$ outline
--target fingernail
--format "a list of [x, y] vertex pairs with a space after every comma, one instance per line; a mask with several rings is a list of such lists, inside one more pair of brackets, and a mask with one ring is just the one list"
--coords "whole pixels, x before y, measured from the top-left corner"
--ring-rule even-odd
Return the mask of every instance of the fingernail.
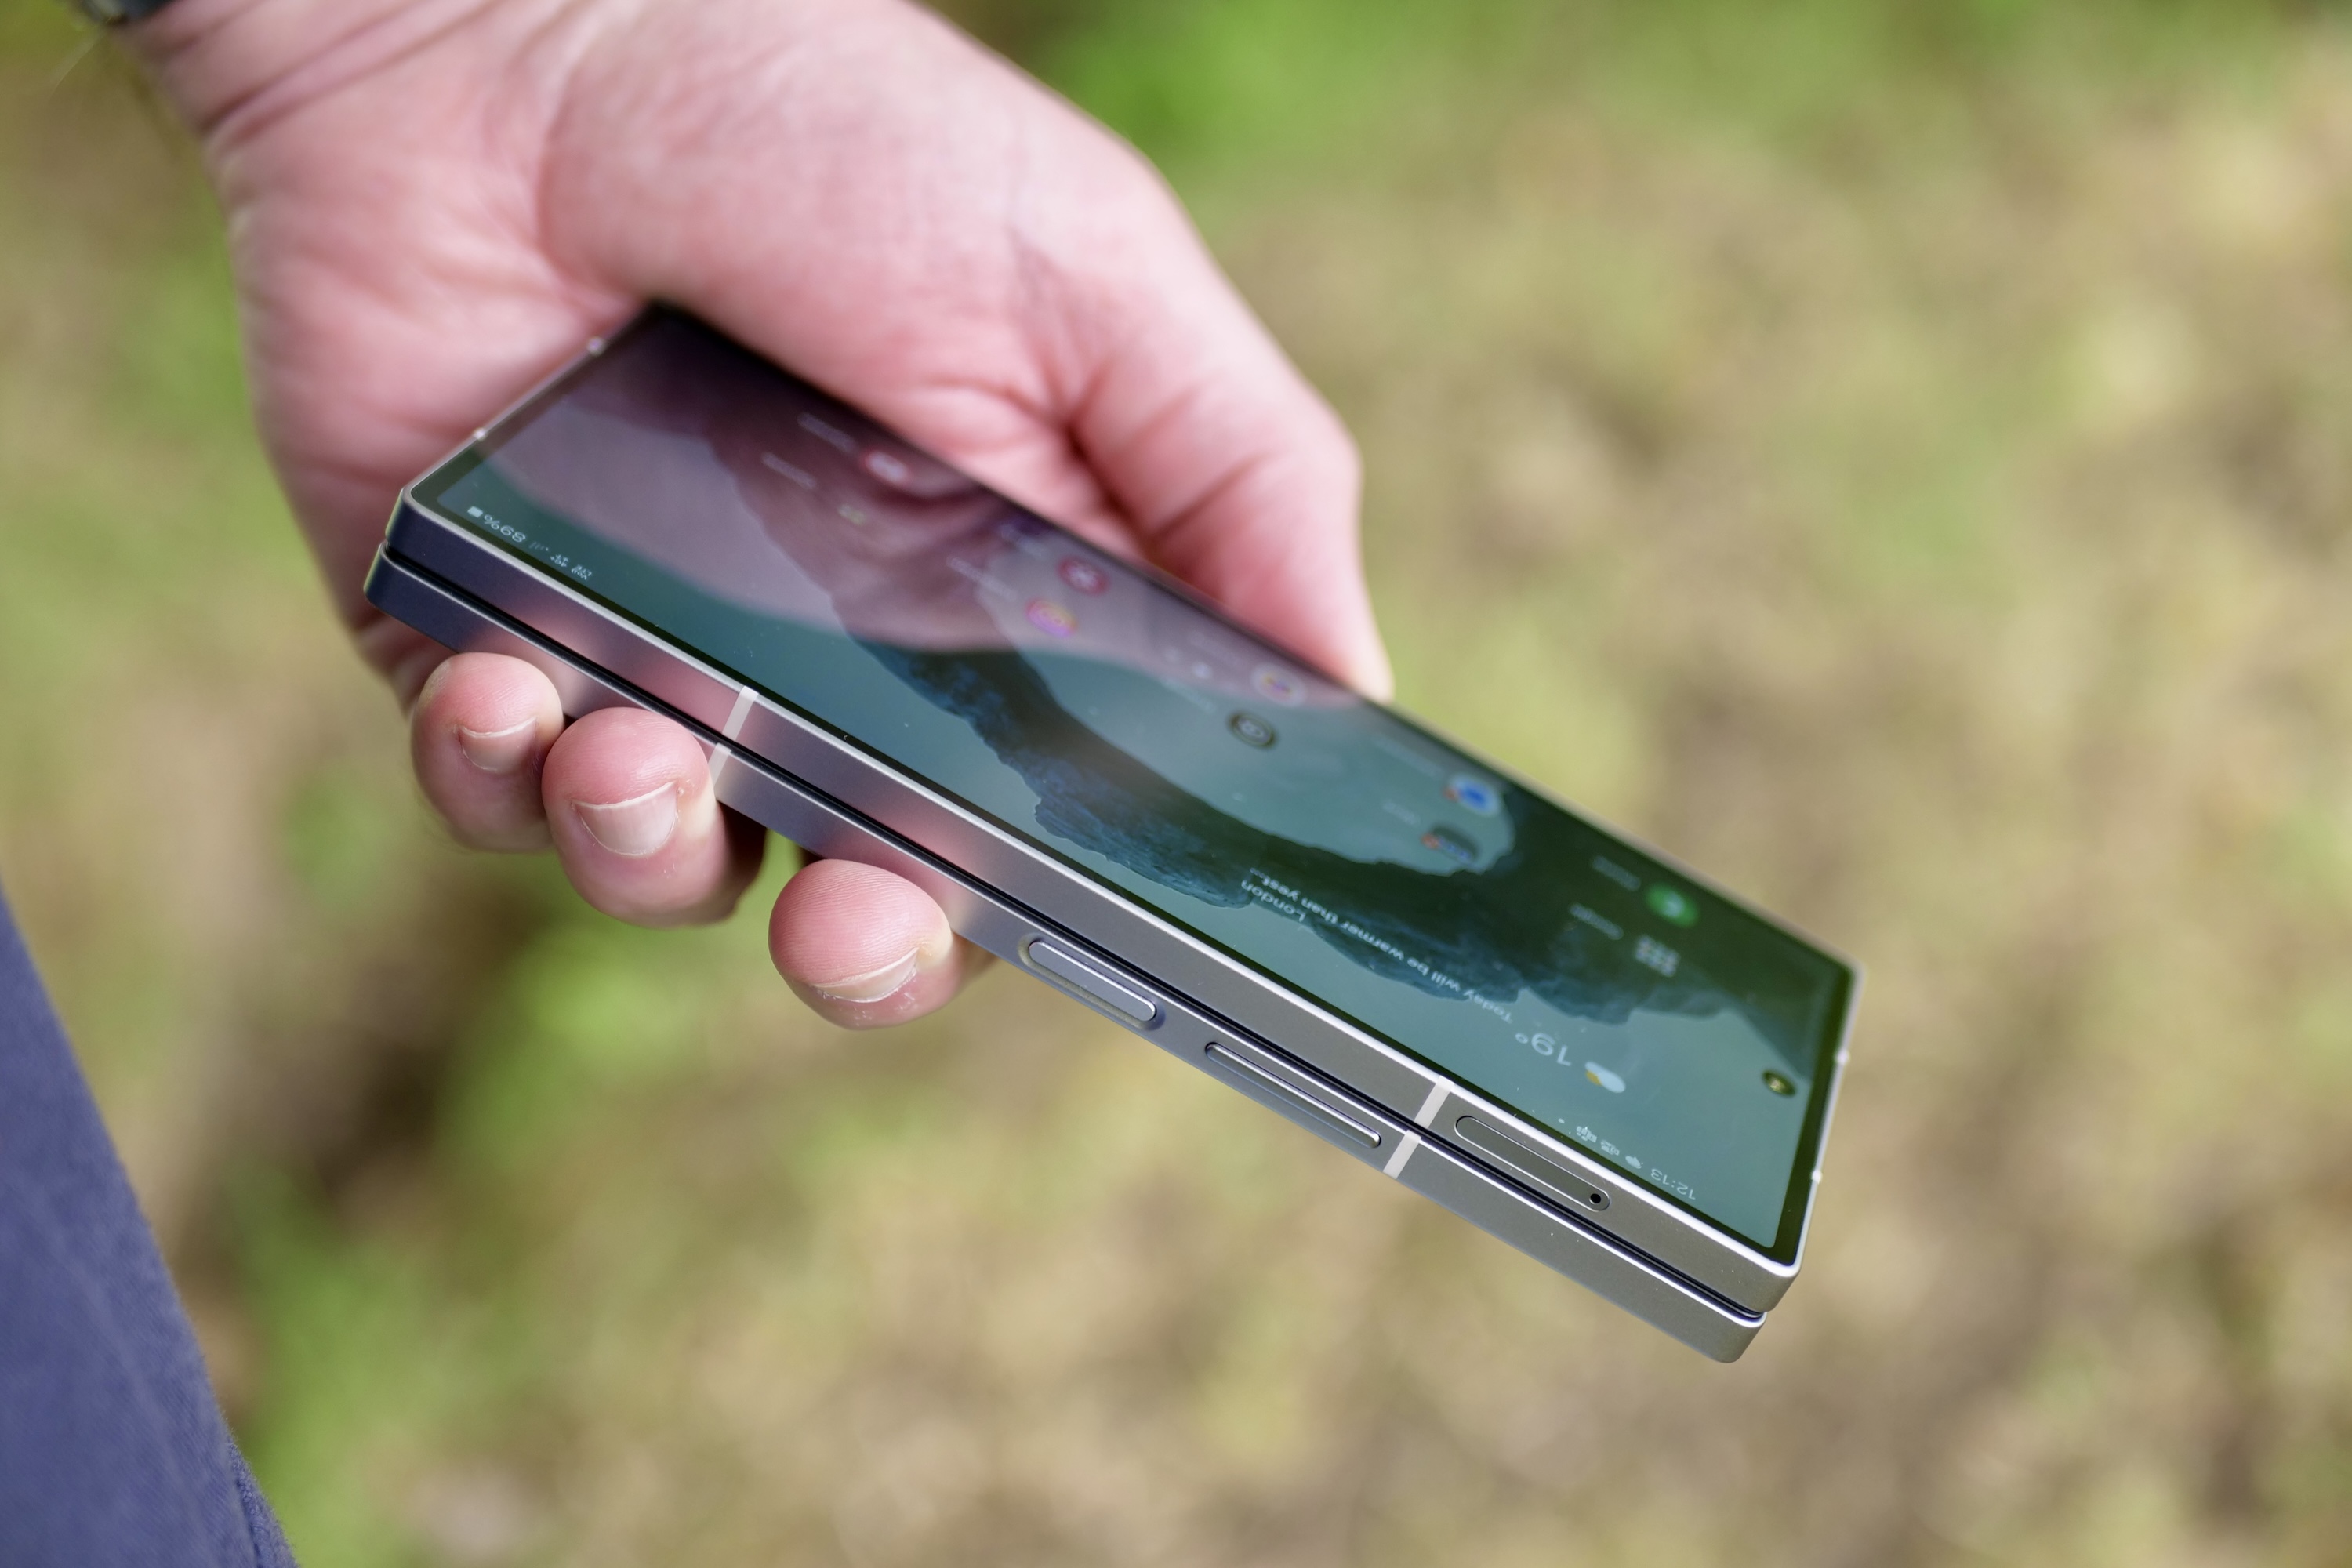
[[626, 801], [598, 805], [575, 801], [574, 808], [586, 830], [599, 845], [616, 855], [634, 858], [652, 855], [666, 846], [675, 835], [679, 818], [678, 788], [674, 784], [665, 784]]
[[459, 726], [457, 731], [458, 747], [470, 764], [486, 773], [503, 775], [517, 772], [530, 756], [539, 722], [534, 719], [528, 719], [500, 730], [485, 731]]
[[856, 1004], [869, 1004], [885, 1000], [905, 986], [914, 976], [919, 965], [920, 950], [917, 948], [897, 961], [871, 971], [823, 984], [812, 984], [812, 989], [830, 1000]]

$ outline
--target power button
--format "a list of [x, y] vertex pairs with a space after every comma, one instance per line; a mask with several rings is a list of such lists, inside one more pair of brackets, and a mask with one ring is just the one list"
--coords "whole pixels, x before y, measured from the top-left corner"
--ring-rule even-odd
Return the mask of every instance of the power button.
[[1025, 943], [1022, 952], [1030, 967], [1139, 1029], [1151, 1029], [1161, 1021], [1162, 1010], [1156, 1000], [1100, 966], [1048, 940], [1038, 937]]

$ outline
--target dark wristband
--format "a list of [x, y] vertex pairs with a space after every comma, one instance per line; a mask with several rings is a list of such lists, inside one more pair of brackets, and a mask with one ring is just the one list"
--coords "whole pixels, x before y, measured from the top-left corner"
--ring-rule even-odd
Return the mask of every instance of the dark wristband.
[[163, 9], [172, 0], [75, 0], [78, 8], [92, 20], [103, 25], [113, 26], [137, 22]]

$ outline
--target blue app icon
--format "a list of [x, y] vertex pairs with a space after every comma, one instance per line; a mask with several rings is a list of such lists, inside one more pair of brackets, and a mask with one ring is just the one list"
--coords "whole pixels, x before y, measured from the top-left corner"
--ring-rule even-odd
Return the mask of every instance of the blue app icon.
[[1446, 797], [1476, 815], [1488, 817], [1496, 815], [1501, 807], [1500, 793], [1496, 786], [1473, 775], [1456, 774], [1446, 784], [1444, 792]]

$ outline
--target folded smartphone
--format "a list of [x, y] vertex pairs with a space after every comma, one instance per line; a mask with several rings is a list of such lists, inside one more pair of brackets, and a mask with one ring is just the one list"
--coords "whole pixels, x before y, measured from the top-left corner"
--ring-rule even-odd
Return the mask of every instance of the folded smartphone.
[[676, 311], [654, 310], [583, 357], [404, 492], [365, 590], [372, 603], [451, 648], [509, 653], [548, 672], [571, 714], [625, 703], [671, 715], [702, 741], [720, 801], [817, 853], [884, 866], [928, 889], [966, 937], [1714, 1358], [1737, 1359], [1798, 1271], [1855, 993], [1853, 966], [1780, 922], [1386, 707], [1360, 697], [1180, 584], [1041, 520], [854, 409]]

